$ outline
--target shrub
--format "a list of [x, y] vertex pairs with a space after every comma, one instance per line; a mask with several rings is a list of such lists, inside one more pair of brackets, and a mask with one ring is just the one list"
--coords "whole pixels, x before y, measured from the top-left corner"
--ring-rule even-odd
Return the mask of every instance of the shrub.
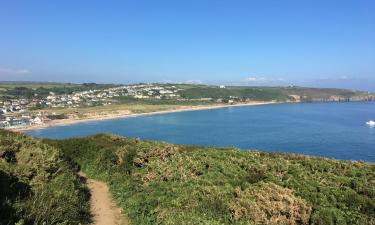
[[0, 130], [0, 224], [84, 224], [89, 222], [89, 208], [87, 192], [84, 185], [79, 179], [72, 167], [64, 158], [61, 152], [56, 148], [16, 133], [9, 132]]
[[199, 147], [138, 140], [109, 135], [96, 135], [91, 137], [48, 142], [60, 148], [65, 154], [78, 162], [88, 175], [108, 182], [111, 186], [111, 191], [134, 224], [355, 224], [360, 225], [375, 224], [374, 205], [375, 164], [336, 160], [303, 156], [231, 149]]

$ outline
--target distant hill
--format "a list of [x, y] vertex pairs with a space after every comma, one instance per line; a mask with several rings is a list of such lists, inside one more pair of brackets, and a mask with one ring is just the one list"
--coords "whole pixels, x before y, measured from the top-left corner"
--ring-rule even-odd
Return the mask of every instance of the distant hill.
[[205, 98], [222, 99], [233, 99], [259, 101], [273, 101], [271, 100], [280, 101], [360, 101], [375, 100], [375, 95], [369, 92], [340, 89], [318, 88], [294, 87], [258, 87], [236, 86], [228, 86], [224, 88], [221, 88], [217, 86], [184, 86], [180, 93], [181, 96], [189, 99]]
[[[173, 86], [179, 88], [177, 93], [185, 100], [196, 101], [212, 99], [212, 101], [227, 102], [231, 100], [236, 101], [277, 101], [281, 102], [290, 101], [300, 101], [304, 102], [315, 101], [371, 101], [375, 100], [375, 94], [370, 92], [328, 88], [318, 88], [298, 87], [294, 86], [288, 87], [260, 87], [238, 86], [222, 86], [187, 84], [153, 84], [159, 86]], [[22, 97], [31, 98], [37, 96], [41, 98], [48, 96], [50, 92], [57, 94], [70, 94], [77, 91], [82, 91], [96, 89], [103, 90], [108, 88], [121, 86], [121, 84], [106, 84], [86, 83], [80, 84], [45, 82], [0, 82], [0, 96], [13, 97]], [[135, 99], [136, 101], [144, 103], [142, 99]]]

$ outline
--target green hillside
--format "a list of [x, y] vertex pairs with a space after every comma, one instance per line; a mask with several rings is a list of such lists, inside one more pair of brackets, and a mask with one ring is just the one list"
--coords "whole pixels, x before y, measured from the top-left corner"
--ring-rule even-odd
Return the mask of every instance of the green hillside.
[[[203, 102], [197, 100], [204, 98], [211, 98], [214, 100], [220, 99], [225, 100], [233, 99], [237, 101], [292, 101], [298, 100], [305, 101], [310, 101], [345, 100], [375, 100], [375, 94], [362, 91], [356, 91], [343, 89], [327, 88], [319, 88], [299, 87], [295, 86], [289, 87], [271, 87], [233, 86], [227, 86], [223, 88], [213, 85], [181, 84], [160, 84], [156, 83], [152, 85], [160, 87], [177, 87], [178, 93], [184, 101], [179, 101], [167, 99], [153, 99], [149, 100], [129, 98], [130, 97], [116, 98], [119, 102], [119, 104], [124, 103], [159, 104], [198, 104]], [[69, 94], [75, 92], [93, 90], [104, 90], [110, 88], [121, 86], [120, 84], [106, 84], [86, 83], [82, 84], [64, 83], [26, 82], [0, 82], [0, 98], [44, 98], [52, 92], [58, 95]]]
[[168, 144], [163, 142], [153, 142], [102, 134], [89, 137], [63, 140], [36, 140], [16, 133], [0, 130], [0, 224], [86, 224], [91, 222], [89, 203], [90, 196], [84, 182], [77, 174], [80, 167], [90, 178], [104, 181], [109, 185], [113, 196], [133, 224], [284, 224], [356, 224], [360, 225], [375, 224], [375, 164], [354, 161], [344, 161], [299, 155], [246, 151], [228, 148], [214, 148]]
[[206, 86], [201, 85], [197, 86], [182, 86], [182, 90], [179, 92], [182, 97], [189, 99], [209, 98], [218, 99], [236, 99], [242, 101], [250, 100], [257, 101], [286, 101], [290, 100], [293, 101], [297, 99], [303, 101], [322, 101], [338, 99], [343, 100], [352, 100], [357, 98], [362, 100], [373, 99], [374, 96], [365, 92], [356, 91], [341, 89], [319, 88], [293, 87], [257, 87], [235, 86], [230, 86], [223, 88], [216, 86]]
[[19, 134], [13, 133], [6, 131], [0, 130], [0, 224], [80, 224], [87, 224], [90, 220], [88, 199], [89, 197], [87, 190], [77, 175], [77, 171], [72, 164], [65, 160], [61, 152], [55, 148]]
[[288, 154], [280, 154], [232, 149], [211, 148], [174, 145], [161, 142], [153, 142], [130, 139], [109, 135], [97, 135], [91, 137], [58, 141], [45, 140], [45, 142], [62, 150], [66, 156], [77, 162], [90, 177], [108, 182], [115, 199], [134, 224], [348, 224], [375, 224], [375, 165], [361, 162], [336, 160]]

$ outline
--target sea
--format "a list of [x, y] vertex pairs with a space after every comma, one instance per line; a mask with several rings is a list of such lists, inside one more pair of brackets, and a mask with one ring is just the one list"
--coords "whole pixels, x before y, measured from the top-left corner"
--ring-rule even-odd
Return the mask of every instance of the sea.
[[94, 121], [84, 122], [73, 124], [26, 131], [26, 134], [36, 137], [56, 139], [61, 139], [86, 136], [101, 133], [109, 133], [128, 137], [152, 140], [165, 141], [170, 143], [222, 147], [233, 147], [245, 150], [259, 150], [264, 151], [294, 153], [348, 160], [360, 160], [370, 162], [375, 162], [375, 127], [367, 126], [366, 121], [375, 120], [375, 102], [346, 102], [344, 103], [294, 103], [233, 107], [192, 111], [187, 111]]

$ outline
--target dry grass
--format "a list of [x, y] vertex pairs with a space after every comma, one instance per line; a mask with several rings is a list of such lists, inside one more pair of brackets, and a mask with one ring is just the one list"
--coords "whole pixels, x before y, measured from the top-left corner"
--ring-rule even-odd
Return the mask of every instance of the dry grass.
[[48, 113], [66, 114], [71, 118], [91, 118], [100, 116], [113, 115], [125, 115], [133, 113], [144, 113], [162, 111], [178, 109], [184, 107], [180, 105], [153, 105], [131, 104], [118, 104], [120, 105], [115, 105], [97, 106], [93, 107], [71, 108], [52, 108], [41, 110]]

